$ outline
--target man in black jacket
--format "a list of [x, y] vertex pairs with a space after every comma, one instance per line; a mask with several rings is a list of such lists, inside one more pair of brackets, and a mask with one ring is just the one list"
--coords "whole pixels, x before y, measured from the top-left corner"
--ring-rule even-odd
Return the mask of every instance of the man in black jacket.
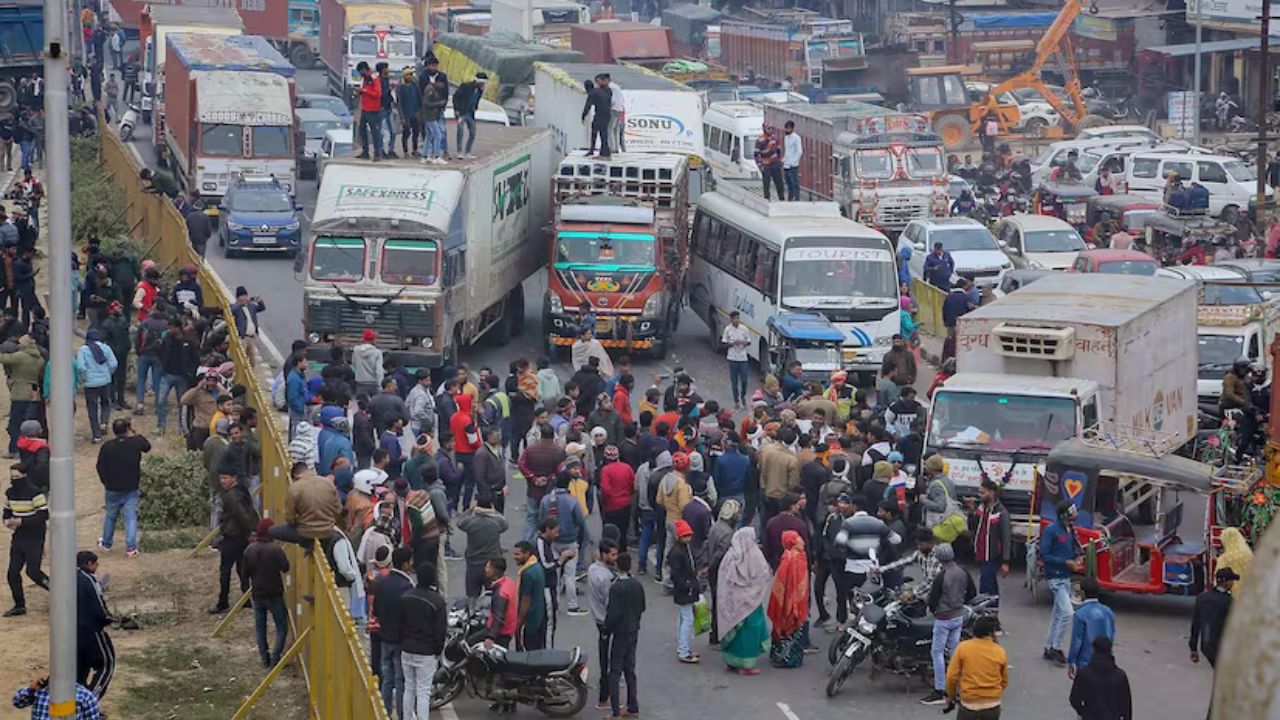
[[238, 576], [242, 593], [248, 589], [248, 578], [244, 563], [244, 553], [248, 546], [250, 537], [258, 525], [258, 518], [246, 485], [237, 482], [236, 474], [220, 472], [218, 477], [219, 481], [221, 502], [220, 523], [221, 540], [219, 544], [220, 562], [219, 580], [220, 584], [218, 601], [210, 611], [211, 614], [221, 614], [229, 608], [230, 579], [233, 566]]
[[610, 158], [611, 152], [608, 141], [612, 102], [612, 91], [609, 86], [610, 76], [606, 73], [600, 73], [594, 79], [594, 84], [589, 81], [581, 119], [586, 122], [588, 115], [592, 115], [588, 155], [592, 155], [598, 139], [599, 155], [602, 158]]
[[373, 615], [379, 619], [382, 650], [380, 684], [383, 701], [389, 715], [395, 710], [398, 717], [403, 718], [405, 675], [402, 663], [402, 651], [403, 631], [401, 621], [403, 614], [401, 608], [403, 597], [414, 585], [409, 573], [413, 571], [413, 549], [407, 546], [400, 546], [392, 552], [392, 569], [388, 575], [378, 580], [375, 589]]
[[124, 516], [127, 556], [132, 557], [138, 554], [137, 515], [140, 481], [140, 465], [143, 454], [152, 450], [149, 441], [133, 431], [130, 420], [126, 418], [117, 418], [112, 425], [114, 437], [101, 446], [96, 465], [97, 472], [105, 491], [105, 510], [102, 535], [97, 545], [108, 552], [112, 546], [116, 523], [120, 515]]
[[640, 582], [630, 575], [632, 561], [627, 553], [618, 554], [616, 562], [618, 578], [610, 587], [604, 628], [612, 637], [607, 684], [610, 698], [611, 716], [615, 718], [621, 717], [620, 691], [620, 678], [625, 675], [628, 695], [626, 708], [629, 716], [635, 716], [639, 714], [635, 661], [641, 618], [646, 608], [644, 591]]
[[26, 614], [25, 597], [20, 573], [25, 568], [28, 577], [40, 587], [49, 589], [49, 578], [41, 569], [48, 517], [48, 510], [44, 493], [25, 476], [15, 472], [5, 493], [4, 523], [13, 533], [11, 541], [7, 579], [14, 601], [14, 608], [4, 613], [4, 617], [14, 617]]
[[[484, 93], [488, 78], [486, 73], [478, 72], [473, 81], [461, 83], [455, 92], [453, 98], [453, 106], [457, 122], [456, 139], [457, 152], [459, 157], [475, 157], [471, 153], [476, 137], [476, 123], [475, 116]], [[464, 126], [468, 131], [468, 137], [465, 147], [462, 140]]]
[[194, 375], [199, 364], [198, 349], [195, 342], [185, 331], [181, 317], [170, 318], [168, 329], [162, 341], [159, 354], [162, 373], [156, 398], [157, 410], [157, 433], [163, 434], [168, 411], [167, 404], [170, 388], [176, 392], [175, 405], [178, 405], [182, 396], [194, 380]]
[[672, 584], [674, 601], [678, 608], [677, 629], [677, 656], [680, 662], [688, 664], [700, 663], [700, 657], [690, 648], [694, 627], [694, 604], [698, 599], [700, 588], [691, 548], [693, 533], [691, 526], [683, 520], [677, 520], [674, 524], [676, 541], [666, 559], [667, 568]]
[[[284, 597], [284, 576], [290, 569], [289, 561], [282, 548], [273, 541], [269, 531], [274, 524], [272, 518], [263, 518], [259, 523], [252, 542], [244, 552], [244, 564], [246, 573], [251, 580], [256, 641], [263, 667], [272, 667], [279, 662], [288, 633], [288, 610]], [[275, 627], [274, 645], [269, 650], [266, 635], [267, 615], [272, 617]]]
[[1077, 672], [1069, 697], [1070, 704], [1081, 720], [1132, 720], [1132, 702], [1130, 685], [1126, 673], [1116, 665], [1112, 650], [1112, 640], [1104, 634], [1093, 639], [1091, 661]]
[[437, 587], [437, 571], [433, 563], [424, 563], [417, 568], [417, 586], [404, 592], [400, 599], [398, 624], [400, 628], [402, 665], [404, 673], [406, 701], [402, 718], [426, 718], [428, 713], [432, 684], [447, 634], [448, 606]]
[[[76, 591], [77, 611], [77, 683], [85, 686], [100, 698], [104, 696], [114, 673], [115, 663], [115, 652], [113, 644], [104, 630], [111, 625], [113, 620], [106, 607], [103, 590], [95, 574], [98, 567], [98, 556], [90, 551], [79, 551], [76, 558], [78, 570]], [[93, 682], [88, 681], [91, 671], [94, 675]]]
[[1216, 584], [1212, 589], [1201, 593], [1197, 598], [1195, 603], [1189, 639], [1190, 657], [1193, 663], [1198, 663], [1202, 653], [1211, 666], [1216, 666], [1217, 655], [1232, 601], [1231, 591], [1236, 581], [1240, 579], [1237, 573], [1230, 568], [1219, 568], [1215, 575]]

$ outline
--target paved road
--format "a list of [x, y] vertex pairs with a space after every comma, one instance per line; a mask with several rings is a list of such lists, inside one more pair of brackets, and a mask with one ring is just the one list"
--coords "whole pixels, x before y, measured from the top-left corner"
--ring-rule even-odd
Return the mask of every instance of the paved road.
[[[824, 655], [809, 656], [804, 667], [794, 670], [767, 670], [755, 679], [728, 675], [703, 636], [694, 643], [705, 659], [702, 666], [677, 665], [674, 655], [675, 607], [653, 582], [646, 580], [648, 603], [638, 661], [641, 704], [645, 717], [684, 720], [699, 713], [764, 720], [804, 720], [834, 718], [935, 718], [938, 711], [915, 702], [928, 690], [917, 681], [908, 684], [898, 677], [870, 681], [865, 670], [857, 671], [834, 701], [824, 697], [827, 667]], [[1211, 681], [1208, 666], [1192, 666], [1187, 659], [1186, 636], [1191, 601], [1183, 598], [1119, 596], [1106, 599], [1118, 612], [1118, 661], [1131, 677], [1138, 717], [1200, 718], [1208, 702]], [[1047, 603], [1034, 604], [1016, 576], [1004, 581], [1002, 620], [1007, 632], [1002, 641], [1011, 655], [1011, 686], [1006, 696], [1006, 718], [1074, 718], [1065, 701], [1069, 686], [1065, 672], [1039, 659], [1049, 613]], [[286, 350], [291, 340], [301, 335], [301, 284], [288, 259], [263, 256], [229, 260], [212, 244], [207, 258], [229, 287], [244, 285], [269, 305], [261, 325], [276, 344]], [[680, 366], [692, 373], [704, 397], [724, 399], [730, 396], [724, 361], [711, 351], [704, 324], [686, 311], [671, 355], [663, 362], [637, 359], [634, 368], [641, 388], [654, 376]], [[536, 358], [545, 352], [539, 313], [546, 280], [542, 273], [526, 281], [527, 315], [523, 334], [503, 348], [484, 341], [462, 355], [474, 368], [489, 366], [501, 371], [516, 357]], [[560, 618], [558, 645], [580, 644], [595, 658], [595, 627], [589, 618]], [[523, 516], [523, 487], [515, 482], [509, 504], [514, 527], [506, 539], [507, 548], [518, 539]], [[489, 717], [484, 705], [464, 697], [449, 711], [465, 718]], [[323, 77], [316, 71], [298, 73], [299, 92], [324, 92]], [[306, 209], [304, 231], [315, 199], [316, 183], [301, 181], [297, 196]], [[460, 587], [463, 564], [451, 561], [449, 569], [455, 587]], [[154, 150], [141, 140], [135, 144], [145, 161], [154, 160]], [[566, 379], [571, 372], [562, 356], [556, 367]], [[824, 645], [830, 637], [817, 630], [814, 641]], [[523, 708], [516, 717], [538, 717], [537, 712]], [[589, 707], [583, 717], [606, 714]], [[598, 679], [598, 667], [593, 659], [592, 684]], [[1195, 518], [1199, 512], [1192, 507], [1186, 517]], [[593, 521], [595, 535], [599, 534], [599, 521]]]

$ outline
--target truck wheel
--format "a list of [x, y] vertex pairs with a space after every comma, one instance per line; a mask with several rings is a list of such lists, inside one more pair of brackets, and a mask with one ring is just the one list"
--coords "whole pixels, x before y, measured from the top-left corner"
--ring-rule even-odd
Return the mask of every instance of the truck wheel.
[[772, 358], [770, 354], [770, 348], [766, 339], [761, 338], [759, 345], [759, 366], [762, 377], [773, 372], [773, 367]]
[[0, 80], [0, 112], [10, 112], [16, 107], [17, 101], [17, 92], [12, 82], [7, 80]]
[[1085, 130], [1097, 127], [1106, 126], [1112, 124], [1108, 119], [1100, 115], [1094, 114], [1088, 114], [1081, 119], [1077, 125], [1076, 130]]
[[656, 360], [663, 360], [667, 356], [669, 340], [662, 337], [655, 337], [652, 342], [650, 353], [651, 357]]
[[451, 344], [444, 354], [445, 358], [444, 365], [451, 367], [456, 367], [459, 360], [463, 343], [462, 326], [459, 324], [453, 328]]
[[292, 48], [289, 53], [290, 62], [298, 69], [307, 69], [312, 67], [315, 62], [315, 58], [310, 50], [304, 45], [299, 44]]
[[490, 331], [490, 335], [498, 346], [504, 346], [508, 344], [512, 335], [511, 324], [513, 319], [508, 311], [504, 307], [504, 312], [498, 321], [492, 327]]
[[512, 296], [509, 301], [507, 314], [509, 321], [509, 333], [510, 337], [518, 337], [522, 334], [525, 323], [525, 304], [523, 290], [520, 286], [512, 291]]
[[721, 334], [718, 328], [717, 316], [718, 314], [714, 307], [708, 308], [708, 314], [706, 323], [709, 329], [709, 336], [710, 346], [713, 352], [718, 352]]
[[962, 149], [970, 144], [972, 133], [972, 129], [967, 118], [956, 114], [947, 114], [936, 119], [933, 126], [935, 132], [944, 142], [945, 149], [949, 151]]

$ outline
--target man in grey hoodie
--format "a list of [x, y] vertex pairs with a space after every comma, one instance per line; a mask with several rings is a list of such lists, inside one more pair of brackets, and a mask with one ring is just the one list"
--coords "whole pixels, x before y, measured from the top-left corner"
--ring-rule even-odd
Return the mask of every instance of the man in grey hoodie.
[[355, 376], [357, 394], [364, 394], [371, 397], [377, 394], [380, 390], [385, 373], [383, 364], [384, 360], [382, 350], [375, 345], [376, 337], [375, 331], [370, 328], [365, 328], [362, 335], [362, 342], [354, 347], [352, 351], [351, 365]]
[[458, 519], [457, 526], [467, 537], [465, 554], [466, 564], [465, 584], [467, 598], [478, 598], [485, 588], [484, 569], [489, 560], [505, 557], [501, 545], [501, 536], [508, 528], [508, 521], [494, 509], [494, 496], [488, 492], [479, 493], [473, 508]]
[[931, 529], [944, 520], [956, 497], [955, 486], [945, 473], [945, 462], [940, 455], [934, 454], [925, 459], [923, 466], [923, 481], [926, 488], [926, 496], [922, 503], [926, 528]]
[[637, 575], [645, 575], [647, 571], [648, 551], [651, 546], [655, 548], [655, 580], [662, 581], [663, 550], [665, 543], [665, 514], [663, 509], [655, 500], [658, 484], [671, 470], [672, 464], [671, 452], [663, 450], [647, 463], [641, 466], [637, 473], [637, 486], [636, 499], [641, 525], [638, 553], [639, 557], [639, 565]]
[[928, 606], [935, 616], [931, 651], [934, 670], [934, 691], [920, 700], [922, 704], [937, 706], [946, 705], [946, 681], [947, 661], [954, 653], [959, 642], [964, 618], [964, 607], [976, 594], [976, 587], [968, 571], [956, 563], [954, 550], [950, 544], [942, 543], [932, 551], [942, 566], [929, 593]]

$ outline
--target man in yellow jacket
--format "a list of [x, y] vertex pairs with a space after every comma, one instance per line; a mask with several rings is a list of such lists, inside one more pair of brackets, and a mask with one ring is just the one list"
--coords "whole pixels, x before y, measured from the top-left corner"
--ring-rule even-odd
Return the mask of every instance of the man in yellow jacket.
[[1001, 717], [1000, 706], [1002, 694], [1008, 684], [1008, 667], [1006, 651], [996, 642], [995, 635], [998, 623], [994, 617], [981, 617], [974, 622], [974, 637], [959, 644], [948, 665], [946, 685], [947, 706], [944, 712], [949, 712], [959, 704], [957, 720], [997, 720]]

